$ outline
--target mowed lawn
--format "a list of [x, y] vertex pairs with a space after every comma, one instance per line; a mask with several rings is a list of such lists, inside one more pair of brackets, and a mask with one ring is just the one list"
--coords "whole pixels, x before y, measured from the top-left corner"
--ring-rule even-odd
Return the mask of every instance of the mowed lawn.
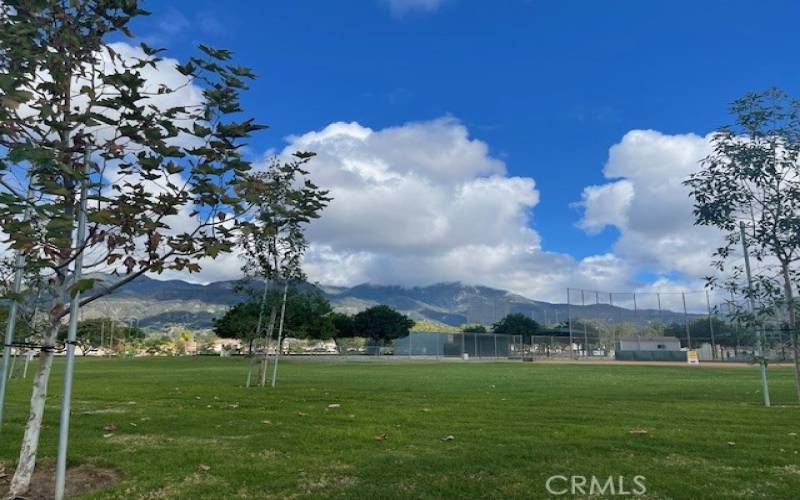
[[[800, 408], [794, 403], [793, 374], [787, 367], [769, 370], [775, 408], [761, 408], [757, 368], [566, 365], [500, 362], [369, 362], [291, 361], [282, 364], [278, 389], [244, 388], [245, 360], [226, 358], [145, 358], [141, 359], [79, 359], [77, 364], [70, 455], [71, 464], [87, 463], [116, 470], [122, 479], [112, 487], [92, 494], [98, 498], [546, 498], [545, 481], [551, 475], [646, 476], [647, 498], [797, 498], [800, 493]], [[10, 465], [16, 458], [29, 393], [28, 381], [11, 381], [7, 419], [0, 438], [0, 460]], [[61, 373], [59, 364], [52, 382], [40, 457], [54, 458]]]

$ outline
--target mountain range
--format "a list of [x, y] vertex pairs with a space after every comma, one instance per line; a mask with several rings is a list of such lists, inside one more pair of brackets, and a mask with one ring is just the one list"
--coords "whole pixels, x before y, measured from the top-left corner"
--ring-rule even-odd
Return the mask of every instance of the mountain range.
[[[414, 319], [452, 326], [475, 323], [492, 324], [510, 313], [522, 313], [542, 323], [551, 324], [566, 320], [571, 312], [573, 318], [590, 318], [610, 323], [626, 322], [645, 323], [653, 321], [670, 322], [683, 322], [683, 313], [648, 309], [632, 310], [601, 303], [582, 306], [533, 300], [504, 290], [455, 282], [416, 287], [364, 284], [351, 287], [322, 286], [321, 290], [336, 310], [352, 314], [377, 304], [386, 304]], [[245, 299], [243, 293], [237, 290], [238, 281], [220, 281], [203, 285], [177, 280], [158, 280], [142, 276], [111, 294], [88, 305], [83, 312], [84, 318], [109, 317], [124, 321], [137, 320], [141, 326], [159, 328], [174, 325], [182, 325], [194, 328], [209, 328], [213, 318], [223, 314], [230, 307]]]

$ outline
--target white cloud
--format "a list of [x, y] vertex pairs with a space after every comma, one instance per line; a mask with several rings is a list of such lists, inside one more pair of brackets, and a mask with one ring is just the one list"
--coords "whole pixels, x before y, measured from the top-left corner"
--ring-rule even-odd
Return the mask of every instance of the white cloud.
[[[331, 192], [334, 200], [307, 232], [312, 244], [304, 264], [310, 280], [333, 285], [352, 285], [365, 282], [384, 284], [423, 285], [450, 280], [492, 286], [542, 300], [565, 302], [567, 287], [610, 291], [639, 290], [642, 307], [656, 307], [656, 290], [702, 290], [702, 276], [708, 272], [711, 252], [720, 239], [717, 231], [693, 226], [688, 192], [681, 182], [698, 167], [697, 161], [708, 153], [708, 138], [692, 135], [671, 136], [652, 131], [632, 131], [611, 148], [605, 171], [609, 183], [585, 188], [582, 204], [584, 215], [578, 225], [593, 234], [608, 226], [617, 227], [621, 234], [612, 251], [580, 259], [543, 249], [538, 233], [530, 226], [530, 217], [540, 198], [533, 178], [509, 176], [504, 163], [492, 155], [485, 142], [472, 138], [464, 125], [452, 118], [444, 118], [375, 130], [357, 123], [333, 123], [321, 129], [288, 138], [283, 156], [301, 149], [318, 153], [308, 165], [314, 182]], [[237, 278], [241, 262], [234, 254], [206, 264], [197, 281]], [[691, 311], [704, 308], [704, 293], [686, 297]], [[680, 295], [665, 294], [662, 298], [665, 307], [680, 307]], [[656, 277], [647, 284], [640, 281], [642, 271], [654, 272]]]
[[283, 155], [304, 149], [318, 153], [309, 165], [313, 181], [331, 191], [334, 200], [307, 232], [312, 244], [305, 263], [310, 279], [328, 284], [351, 285], [367, 281], [375, 283], [421, 285], [444, 281], [457, 281], [494, 286], [538, 298], [564, 301], [567, 286], [629, 286], [635, 271], [614, 256], [600, 256], [578, 261], [569, 256], [542, 250], [538, 233], [530, 227], [530, 215], [540, 198], [533, 178], [507, 176], [505, 163], [491, 155], [487, 144], [470, 137], [465, 126], [453, 118], [445, 118], [376, 130], [354, 123], [333, 123], [322, 129], [290, 138]]
[[704, 276], [710, 272], [709, 266], [712, 252], [720, 245], [721, 235], [716, 229], [695, 226], [689, 189], [681, 183], [691, 174], [700, 168], [699, 161], [710, 153], [710, 136], [704, 137], [692, 134], [668, 135], [653, 130], [634, 130], [626, 134], [619, 143], [611, 147], [604, 173], [610, 182], [602, 185], [585, 187], [581, 204], [586, 211], [578, 225], [590, 233], [595, 233], [607, 226], [617, 227], [621, 234], [614, 247], [614, 253], [636, 267], [662, 273], [678, 272], [688, 276]]
[[578, 225], [590, 234], [597, 234], [607, 226], [627, 227], [628, 210], [634, 197], [634, 186], [628, 179], [614, 182], [596, 186], [589, 186], [584, 189], [582, 196], [583, 200], [579, 205], [585, 209], [583, 218], [579, 221]]

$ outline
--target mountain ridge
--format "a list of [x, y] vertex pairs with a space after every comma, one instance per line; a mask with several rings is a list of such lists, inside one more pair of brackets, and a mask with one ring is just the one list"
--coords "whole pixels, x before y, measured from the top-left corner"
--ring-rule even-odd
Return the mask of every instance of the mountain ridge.
[[[471, 323], [491, 324], [510, 313], [522, 313], [542, 323], [555, 323], [566, 320], [570, 311], [574, 317], [589, 317], [611, 323], [623, 322], [644, 323], [655, 321], [671, 322], [684, 320], [682, 313], [645, 309], [633, 311], [608, 304], [594, 304], [583, 306], [534, 300], [515, 293], [482, 285], [474, 285], [461, 282], [443, 282], [425, 286], [382, 285], [366, 283], [348, 287], [322, 285], [318, 287], [337, 311], [352, 314], [377, 304], [388, 305], [415, 319], [455, 326]], [[240, 281], [232, 280], [198, 284], [176, 279], [162, 280], [141, 276], [115, 292], [86, 306], [83, 314], [85, 318], [104, 316], [126, 321], [137, 320], [140, 325], [157, 328], [173, 325], [182, 325], [197, 328], [209, 328], [214, 317], [224, 314], [228, 308], [245, 299], [246, 295], [237, 289]], [[103, 281], [109, 277], [96, 276]]]

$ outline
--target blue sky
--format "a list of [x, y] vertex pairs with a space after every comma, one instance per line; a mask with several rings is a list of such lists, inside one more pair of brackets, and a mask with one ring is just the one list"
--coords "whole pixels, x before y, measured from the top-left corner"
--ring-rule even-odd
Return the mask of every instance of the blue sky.
[[[608, 223], [591, 234], [577, 225], [584, 214], [576, 204], [587, 186], [609, 183], [603, 172], [611, 148], [632, 130], [654, 130], [667, 136], [692, 133], [702, 136], [728, 121], [727, 104], [745, 92], [776, 85], [796, 94], [798, 83], [796, 30], [800, 7], [791, 1], [739, 1], [713, 2], [404, 0], [272, 1], [264, 2], [195, 0], [145, 3], [153, 15], [134, 24], [136, 34], [154, 44], [168, 47], [170, 56], [186, 58], [198, 42], [233, 49], [238, 63], [252, 67], [259, 76], [245, 100], [246, 111], [272, 127], [251, 143], [254, 154], [285, 147], [284, 137], [322, 129], [333, 122], [355, 122], [372, 130], [452, 116], [468, 130], [469, 136], [488, 145], [490, 156], [504, 162], [508, 175], [534, 178], [540, 199], [528, 215], [545, 251], [568, 255], [578, 260], [615, 251], [624, 229]], [[669, 266], [640, 265], [633, 273], [641, 279], [675, 274]]]

